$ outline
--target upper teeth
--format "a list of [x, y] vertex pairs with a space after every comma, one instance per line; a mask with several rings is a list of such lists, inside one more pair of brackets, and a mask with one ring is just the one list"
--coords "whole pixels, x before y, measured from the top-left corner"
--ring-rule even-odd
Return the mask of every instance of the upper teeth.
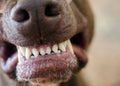
[[51, 52], [51, 51], [50, 47], [47, 47], [46, 52], [48, 54], [52, 53]]
[[33, 48], [32, 51], [33, 54], [36, 58], [39, 54], [39, 51], [37, 49]]
[[66, 42], [62, 43], [59, 44], [59, 49], [65, 52], [66, 50]]
[[52, 53], [57, 53], [66, 52], [66, 47], [67, 49], [66, 45], [67, 46], [69, 47], [71, 52], [73, 53], [72, 46], [69, 39], [68, 41], [67, 39], [67, 41], [57, 44], [56, 44], [52, 46], [48, 46], [43, 48], [43, 47], [36, 48], [32, 48], [20, 47], [19, 45], [18, 50], [18, 54], [19, 62], [21, 57], [21, 56], [25, 56], [27, 60], [28, 59], [31, 58], [35, 58], [39, 56], [39, 55], [43, 55], [42, 56], [47, 54], [48, 55]]
[[74, 53], [71, 42], [70, 41], [69, 39], [68, 42], [67, 42], [70, 50], [73, 55]]
[[52, 51], [56, 53], [58, 52], [58, 45], [56, 43], [54, 46], [53, 44]]
[[20, 51], [21, 51], [22, 55], [26, 55], [25, 54], [26, 49], [23, 47], [19, 47]]
[[45, 52], [43, 48], [40, 48], [40, 53], [41, 55], [45, 55]]
[[31, 55], [32, 54], [29, 48], [26, 48], [26, 54], [23, 54], [23, 56], [26, 55], [26, 57], [28, 60]]

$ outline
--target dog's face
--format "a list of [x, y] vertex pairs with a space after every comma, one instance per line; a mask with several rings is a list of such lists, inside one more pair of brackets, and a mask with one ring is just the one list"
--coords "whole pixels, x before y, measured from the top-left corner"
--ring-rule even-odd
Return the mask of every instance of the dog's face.
[[82, 67], [84, 67], [87, 61], [86, 54], [86, 50], [88, 43], [88, 33], [87, 18], [73, 6], [71, 4], [70, 6], [71, 0], [8, 0], [4, 2], [3, 10], [1, 20], [0, 37], [1, 35], [0, 50], [0, 58], [1, 56], [3, 60], [3, 64], [2, 67], [5, 72], [12, 77], [17, 77], [18, 82], [19, 81], [27, 81], [31, 82], [35, 84], [52, 83], [58, 83], [65, 82], [69, 80], [73, 74], [77, 73]]

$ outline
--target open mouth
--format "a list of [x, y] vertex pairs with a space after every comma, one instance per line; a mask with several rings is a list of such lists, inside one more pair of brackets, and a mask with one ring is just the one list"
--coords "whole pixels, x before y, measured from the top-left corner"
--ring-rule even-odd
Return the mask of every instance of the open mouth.
[[50, 45], [42, 45], [38, 47], [28, 47], [30, 48], [22, 47], [18, 46], [17, 48], [18, 52], [18, 64], [24, 63], [23, 62], [28, 60], [30, 59], [41, 58], [45, 58], [43, 59], [50, 57], [52, 56], [50, 55], [57, 55], [65, 53], [69, 52], [67, 51], [70, 50], [70, 51], [73, 55], [73, 50], [71, 45], [70, 40], [68, 40], [66, 41], [58, 44]]
[[[75, 71], [75, 72], [80, 69], [86, 64], [87, 60], [87, 58], [85, 50], [82, 45], [83, 44], [80, 38], [81, 38], [82, 35], [78, 34], [80, 35], [77, 37], [77, 35], [70, 39], [61, 43], [55, 44], [45, 45], [41, 45], [37, 47], [22, 47], [9, 44], [4, 45], [3, 52], [4, 50], [3, 60], [2, 67], [4, 71], [8, 74], [10, 74], [16, 71], [16, 74], [13, 75], [16, 75], [17, 73], [17, 79], [20, 81], [26, 81], [39, 79], [40, 82], [45, 82], [57, 80], [57, 81], [61, 80], [65, 81], [69, 79], [71, 76], [73, 71]], [[81, 44], [79, 44], [79, 42], [77, 41], [80, 41]], [[78, 40], [77, 38], [78, 38], [80, 39]]]

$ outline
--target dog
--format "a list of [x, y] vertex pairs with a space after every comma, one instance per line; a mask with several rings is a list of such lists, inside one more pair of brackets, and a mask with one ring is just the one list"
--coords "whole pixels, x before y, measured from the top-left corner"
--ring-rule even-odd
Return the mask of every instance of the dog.
[[[12, 79], [17, 79], [17, 82], [20, 83], [24, 82], [28, 83], [33, 86], [80, 86], [77, 82], [76, 77], [77, 75], [80, 71], [86, 64], [88, 60], [87, 58], [87, 54], [86, 53], [89, 46], [93, 37], [94, 29], [94, 20], [92, 11], [89, 4], [88, 0], [2, 0], [4, 1], [0, 1], [2, 12], [1, 11], [0, 30], [0, 56], [2, 60], [1, 62], [2, 64], [2, 70]], [[27, 83], [26, 86], [28, 86]]]

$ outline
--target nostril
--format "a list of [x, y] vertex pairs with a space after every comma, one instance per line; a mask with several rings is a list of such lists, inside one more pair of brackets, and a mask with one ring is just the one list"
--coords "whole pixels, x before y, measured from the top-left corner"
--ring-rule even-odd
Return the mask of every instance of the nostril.
[[16, 11], [13, 15], [12, 19], [16, 21], [17, 22], [24, 22], [28, 20], [29, 20], [29, 15], [27, 11], [23, 9], [20, 9]]
[[60, 5], [59, 7], [57, 4], [49, 4], [47, 5], [46, 6], [45, 11], [45, 15], [49, 17], [54, 17], [59, 15], [61, 11]]

